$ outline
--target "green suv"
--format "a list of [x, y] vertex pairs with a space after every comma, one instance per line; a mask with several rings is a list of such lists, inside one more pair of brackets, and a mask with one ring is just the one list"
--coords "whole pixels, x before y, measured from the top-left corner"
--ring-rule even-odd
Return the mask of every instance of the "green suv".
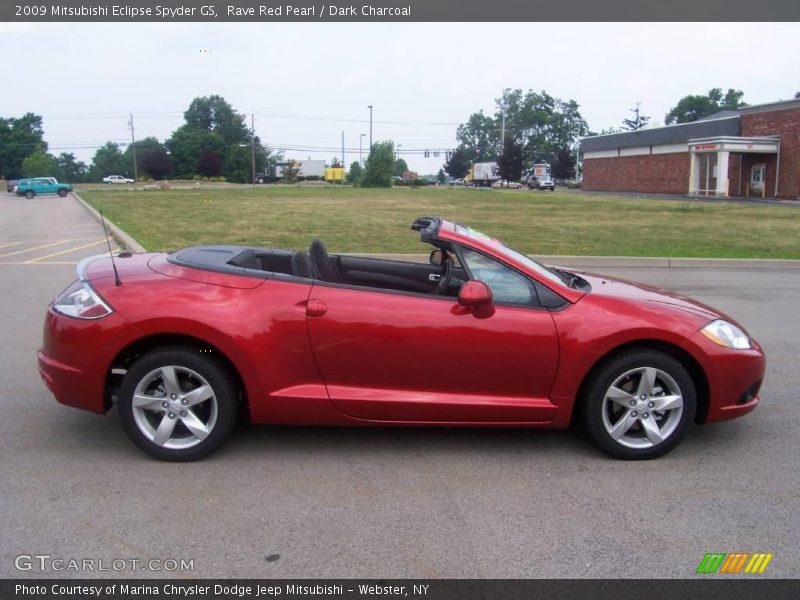
[[32, 178], [22, 179], [17, 182], [16, 194], [30, 199], [39, 194], [47, 194], [52, 193], [62, 197], [66, 196], [73, 188], [71, 184], [67, 183], [59, 183], [54, 177], [41, 177], [37, 178]]

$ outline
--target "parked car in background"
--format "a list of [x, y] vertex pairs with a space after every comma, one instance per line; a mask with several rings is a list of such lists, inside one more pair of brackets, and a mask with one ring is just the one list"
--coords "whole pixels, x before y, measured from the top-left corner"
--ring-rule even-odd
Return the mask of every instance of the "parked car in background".
[[528, 178], [527, 183], [529, 189], [546, 190], [555, 191], [556, 185], [555, 183], [549, 175], [545, 176], [532, 176]]
[[7, 179], [7, 191], [10, 192], [15, 192], [18, 184], [18, 180], [13, 179], [9, 179], [8, 181]]
[[495, 181], [492, 185], [493, 188], [520, 189], [522, 188], [522, 184], [518, 182], [505, 180], [506, 179], [502, 179]]
[[464, 186], [465, 182], [464, 178], [459, 178], [449, 182], [450, 187], [451, 186]]
[[36, 195], [45, 194], [56, 194], [61, 197], [63, 197], [73, 190], [72, 184], [59, 182], [54, 177], [40, 177], [38, 178], [28, 178], [19, 180], [16, 189], [16, 194], [31, 199]]
[[[412, 224], [430, 258], [416, 263], [329, 253], [318, 239], [305, 251], [230, 245], [193, 247], [170, 253], [101, 255], [85, 259], [77, 266], [77, 279], [48, 306], [39, 361], [41, 377], [60, 403], [102, 414], [116, 404], [122, 427], [135, 445], [160, 460], [190, 461], [208, 454], [233, 432], [241, 410], [254, 422], [289, 425], [568, 427], [575, 416], [602, 450], [621, 459], [649, 459], [665, 454], [679, 443], [693, 423], [722, 421], [745, 415], [757, 406], [766, 364], [762, 348], [731, 317], [683, 296], [611, 277], [542, 265], [494, 238], [464, 226], [435, 217], [421, 217]], [[691, 447], [699, 462], [706, 452], [728, 452], [737, 442], [715, 434]], [[752, 441], [758, 432], [732, 429], [727, 435]], [[388, 235], [375, 227], [369, 234]]]
[[121, 184], [136, 183], [133, 179], [128, 178], [118, 175], [110, 175], [103, 178], [102, 181], [108, 184]]

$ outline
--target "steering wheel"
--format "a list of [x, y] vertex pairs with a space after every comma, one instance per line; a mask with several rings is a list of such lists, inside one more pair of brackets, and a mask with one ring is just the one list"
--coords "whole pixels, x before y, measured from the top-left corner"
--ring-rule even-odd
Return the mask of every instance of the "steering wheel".
[[453, 270], [453, 260], [448, 256], [443, 262], [443, 270], [436, 291], [436, 295], [445, 295], [448, 293]]

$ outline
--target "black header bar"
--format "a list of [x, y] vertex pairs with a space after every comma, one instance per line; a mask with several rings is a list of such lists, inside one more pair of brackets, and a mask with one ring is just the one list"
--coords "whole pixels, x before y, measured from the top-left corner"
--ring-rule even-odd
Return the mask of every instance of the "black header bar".
[[796, 0], [763, 0], [755, 4], [752, 0], [483, 0], [312, 0], [203, 0], [196, 2], [173, 0], [64, 0], [46, 1], [10, 0], [0, 3], [0, 21], [21, 22], [331, 22], [638, 22], [646, 21], [691, 22], [745, 22], [800, 21], [800, 3]]

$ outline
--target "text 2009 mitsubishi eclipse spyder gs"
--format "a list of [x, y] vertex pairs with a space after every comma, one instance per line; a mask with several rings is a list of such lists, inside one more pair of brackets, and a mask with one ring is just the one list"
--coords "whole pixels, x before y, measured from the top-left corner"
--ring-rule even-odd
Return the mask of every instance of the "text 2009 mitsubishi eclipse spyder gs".
[[728, 316], [698, 302], [631, 282], [543, 266], [489, 236], [440, 218], [419, 218], [412, 226], [433, 249], [429, 265], [329, 254], [318, 240], [305, 252], [235, 246], [197, 246], [172, 253], [120, 254], [115, 267], [107, 255], [84, 260], [78, 267], [78, 279], [49, 305], [39, 359], [41, 377], [60, 403], [103, 414], [116, 402], [125, 432], [140, 449], [162, 460], [193, 460], [210, 453], [230, 435], [240, 412], [246, 410], [254, 423], [318, 425], [564, 427], [577, 417], [600, 448], [617, 458], [642, 459], [660, 456], [678, 445], [692, 420], [702, 423], [736, 418], [756, 408], [766, 360], [760, 346]]

